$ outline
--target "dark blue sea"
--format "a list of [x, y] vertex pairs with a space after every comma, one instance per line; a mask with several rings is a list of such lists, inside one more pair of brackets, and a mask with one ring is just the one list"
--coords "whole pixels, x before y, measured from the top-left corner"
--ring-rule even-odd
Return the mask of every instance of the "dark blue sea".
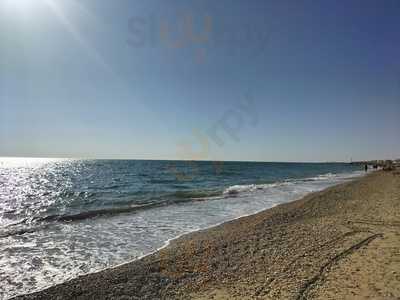
[[166, 245], [168, 241], [183, 234], [208, 227], [300, 198], [309, 193], [350, 180], [362, 174], [360, 167], [339, 163], [273, 163], [251, 162], [199, 162], [177, 161], [111, 160], [96, 160], [0, 158], [0, 299], [35, 291], [87, 273], [96, 271], [136, 259]]

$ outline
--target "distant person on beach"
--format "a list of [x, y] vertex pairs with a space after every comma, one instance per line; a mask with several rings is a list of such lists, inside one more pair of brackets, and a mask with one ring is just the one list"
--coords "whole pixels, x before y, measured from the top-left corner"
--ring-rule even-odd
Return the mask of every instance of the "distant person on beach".
[[368, 165], [366, 163], [365, 168], [365, 172], [368, 172]]

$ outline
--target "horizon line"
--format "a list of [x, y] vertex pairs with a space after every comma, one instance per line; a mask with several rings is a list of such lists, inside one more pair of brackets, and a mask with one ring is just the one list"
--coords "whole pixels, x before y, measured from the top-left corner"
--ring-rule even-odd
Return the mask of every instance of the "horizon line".
[[286, 161], [270, 160], [271, 161], [263, 160], [215, 160], [181, 159], [172, 159], [150, 158], [120, 158], [82, 157], [56, 157], [34, 156], [0, 156], [0, 159], [56, 159], [65, 160], [69, 159], [74, 160], [107, 160], [130, 161], [155, 161], [190, 162], [238, 162], [261, 163], [308, 163], [312, 164], [325, 163], [348, 163], [346, 164], [354, 163], [370, 161], [387, 160], [397, 160], [395, 159], [375, 159], [344, 161], [337, 160], [327, 161], [300, 161], [290, 160]]

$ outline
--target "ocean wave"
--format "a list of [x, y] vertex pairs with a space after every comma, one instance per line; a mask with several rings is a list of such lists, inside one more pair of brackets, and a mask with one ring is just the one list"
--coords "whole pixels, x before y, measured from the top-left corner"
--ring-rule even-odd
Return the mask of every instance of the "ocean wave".
[[[306, 186], [307, 182], [328, 182], [340, 179], [351, 178], [355, 174], [337, 174], [327, 173], [315, 177], [299, 179], [288, 179], [280, 182], [260, 184], [234, 185], [226, 187], [224, 190], [199, 190], [177, 191], [170, 193], [165, 193], [157, 199], [150, 200], [146, 203], [137, 204], [137, 199], [127, 202], [123, 201], [111, 203], [115, 206], [90, 210], [90, 209], [76, 213], [56, 214], [43, 215], [29, 218], [6, 227], [6, 230], [0, 232], [0, 238], [34, 232], [42, 229], [49, 224], [56, 222], [63, 223], [84, 221], [84, 220], [102, 217], [108, 217], [123, 214], [130, 214], [149, 209], [153, 209], [162, 206], [177, 205], [194, 201], [203, 201], [223, 199], [231, 197], [250, 196], [254, 193], [263, 193], [263, 191], [282, 192], [282, 191], [293, 192], [300, 190]], [[88, 196], [88, 194], [80, 193], [80, 195]]]
[[39, 230], [45, 229], [46, 228], [50, 226], [49, 224], [44, 224], [46, 225], [33, 226], [29, 227], [25, 227], [13, 228], [9, 229], [8, 226], [6, 230], [0, 231], [0, 238], [5, 238], [13, 236], [23, 235], [29, 233], [33, 233]]
[[224, 195], [233, 196], [245, 193], [250, 193], [263, 190], [270, 188], [274, 188], [274, 187], [286, 185], [291, 184], [290, 182], [278, 182], [280, 183], [264, 184], [259, 184], [239, 185], [234, 185], [229, 187], [225, 189], [223, 193]]
[[79, 221], [107, 215], [114, 215], [124, 213], [131, 213], [136, 211], [145, 209], [156, 206], [158, 204], [156, 203], [152, 204], [134, 205], [122, 207], [115, 207], [100, 209], [85, 211], [76, 214], [52, 215], [41, 217], [34, 218], [33, 221], [41, 222], [45, 221], [46, 222], [56, 221], [61, 222], [68, 222]]
[[334, 179], [338, 177], [338, 174], [328, 173], [324, 174], [322, 174], [315, 177], [307, 178], [305, 180], [317, 181], [324, 180]]
[[189, 191], [187, 192], [176, 192], [171, 194], [170, 199], [163, 201], [159, 201], [137, 205], [132, 204], [130, 205], [124, 205], [84, 211], [73, 214], [53, 214], [42, 216], [38, 216], [23, 220], [17, 223], [5, 227], [0, 233], [0, 238], [5, 238], [10, 236], [19, 235], [30, 233], [43, 229], [53, 223], [64, 223], [77, 222], [102, 217], [108, 217], [123, 214], [130, 214], [145, 210], [163, 206], [174, 205], [192, 201], [205, 201], [211, 199], [216, 199], [222, 194], [215, 191]]
[[244, 193], [249, 193], [261, 190], [269, 189], [274, 188], [280, 188], [295, 185], [301, 186], [303, 184], [307, 182], [325, 182], [343, 179], [355, 177], [357, 173], [345, 173], [341, 174], [325, 173], [327, 174], [322, 174], [314, 177], [294, 179], [288, 179], [281, 181], [273, 183], [261, 184], [235, 185], [227, 187], [223, 192], [223, 195], [229, 196], [233, 196]]
[[223, 196], [222, 195], [221, 191], [215, 190], [191, 190], [187, 191], [177, 191], [171, 194], [172, 196], [177, 198], [178, 199], [189, 199], [187, 200], [194, 199], [204, 199], [211, 198], [219, 196]]

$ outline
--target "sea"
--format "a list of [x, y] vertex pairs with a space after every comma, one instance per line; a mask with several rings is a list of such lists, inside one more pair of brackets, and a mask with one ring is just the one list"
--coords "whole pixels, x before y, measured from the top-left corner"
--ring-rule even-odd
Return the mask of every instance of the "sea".
[[286, 163], [252, 162], [162, 161], [140, 160], [99, 160], [20, 158], [0, 158], [0, 299], [8, 299], [17, 295], [34, 292], [85, 274], [116, 266], [145, 256], [167, 245], [169, 241], [184, 234], [214, 226], [218, 224], [267, 209], [277, 205], [298, 199], [305, 195], [362, 176], [363, 172], [359, 166], [343, 163]]

